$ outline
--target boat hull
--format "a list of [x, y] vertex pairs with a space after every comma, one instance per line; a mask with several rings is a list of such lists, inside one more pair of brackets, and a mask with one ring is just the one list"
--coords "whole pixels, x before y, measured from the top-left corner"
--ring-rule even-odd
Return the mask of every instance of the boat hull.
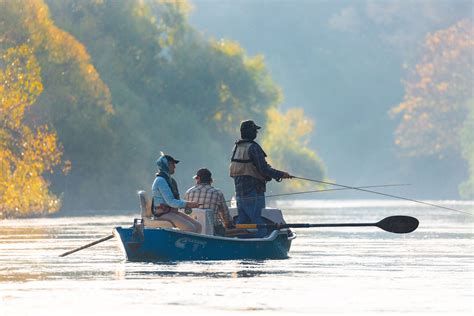
[[265, 259], [286, 259], [291, 246], [292, 239], [296, 237], [291, 231], [274, 231], [266, 238], [258, 238], [246, 239], [204, 235], [192, 233], [166, 228], [145, 228], [141, 230], [137, 230], [133, 228], [129, 228], [115, 227], [114, 234], [119, 240], [123, 250], [126, 256], [129, 261], [171, 261], [194, 260], [225, 260], [248, 259], [264, 260]]

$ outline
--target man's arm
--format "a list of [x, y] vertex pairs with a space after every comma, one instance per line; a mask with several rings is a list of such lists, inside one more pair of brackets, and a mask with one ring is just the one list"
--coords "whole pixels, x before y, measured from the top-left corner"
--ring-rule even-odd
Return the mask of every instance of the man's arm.
[[288, 173], [273, 168], [266, 162], [265, 155], [263, 151], [258, 144], [252, 144], [249, 148], [249, 156], [252, 161], [258, 170], [261, 174], [270, 178], [277, 179], [285, 178], [289, 177]]

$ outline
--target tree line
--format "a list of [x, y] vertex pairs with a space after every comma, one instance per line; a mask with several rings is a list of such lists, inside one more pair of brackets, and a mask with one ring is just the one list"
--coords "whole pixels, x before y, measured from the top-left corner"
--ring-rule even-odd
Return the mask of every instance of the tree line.
[[[128, 209], [136, 207], [135, 191], [149, 188], [154, 176], [156, 159], [161, 150], [182, 159], [176, 174], [182, 190], [192, 183], [192, 175], [199, 167], [207, 166], [213, 171], [217, 186], [232, 194], [232, 182], [228, 175], [229, 158], [233, 143], [239, 136], [238, 128], [241, 120], [251, 118], [265, 126], [261, 141], [265, 145], [274, 165], [298, 173], [310, 170], [324, 178], [324, 166], [315, 152], [307, 147], [305, 139], [313, 125], [298, 108], [283, 113], [278, 109], [284, 93], [272, 80], [261, 55], [249, 56], [238, 43], [227, 40], [206, 39], [188, 23], [189, 5], [184, 1], [116, 1], [30, 0], [21, 2], [0, 0], [0, 44], [1, 148], [0, 217], [32, 215], [71, 209]], [[283, 190], [306, 185], [293, 182], [279, 188]]]
[[[298, 107], [282, 112], [283, 91], [272, 80], [263, 55], [249, 56], [239, 43], [225, 39], [207, 39], [187, 22], [191, 6], [185, 1], [150, 1], [38, 0], [16, 1], [0, 0], [0, 202], [0, 218], [38, 215], [64, 210], [136, 208], [136, 190], [150, 188], [156, 168], [155, 161], [161, 150], [181, 159], [176, 176], [181, 190], [193, 184], [192, 176], [199, 167], [209, 167], [213, 172], [215, 182], [229, 197], [233, 192], [232, 180], [228, 177], [228, 165], [233, 143], [239, 136], [239, 121], [251, 118], [264, 127], [258, 139], [269, 155], [270, 163], [293, 174], [322, 179], [327, 175], [319, 155], [307, 145], [315, 124]], [[454, 157], [466, 165], [466, 180], [458, 186], [460, 197], [474, 199], [474, 105], [472, 93], [474, 35], [471, 21], [463, 20], [447, 28], [428, 34], [419, 48], [421, 57], [408, 67], [403, 81], [404, 99], [388, 113], [398, 122], [394, 139], [400, 154], [412, 157]], [[311, 184], [292, 180], [270, 188], [276, 193], [309, 189]]]

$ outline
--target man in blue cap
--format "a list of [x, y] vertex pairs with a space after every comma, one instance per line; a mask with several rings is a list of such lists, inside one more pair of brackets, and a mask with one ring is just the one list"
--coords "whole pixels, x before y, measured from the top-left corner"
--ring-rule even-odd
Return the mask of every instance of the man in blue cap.
[[173, 158], [172, 156], [161, 153], [161, 157], [157, 160], [157, 164], [159, 171], [152, 186], [153, 199], [152, 204], [152, 211], [155, 216], [173, 223], [173, 225], [182, 230], [198, 233], [200, 233], [202, 228], [201, 224], [189, 216], [178, 211], [179, 208], [195, 208], [199, 207], [199, 203], [190, 201], [181, 200], [179, 194], [176, 182], [171, 176], [175, 172], [176, 164], [180, 161]]
[[[247, 120], [242, 122], [240, 127], [241, 137], [235, 144], [230, 165], [230, 175], [234, 180], [238, 214], [236, 224], [264, 224], [261, 214], [265, 206], [265, 199], [266, 183], [272, 179], [279, 180], [293, 178], [289, 173], [272, 168], [265, 159], [267, 156], [259, 144], [254, 141], [258, 131], [261, 127], [257, 125], [251, 120]], [[267, 233], [267, 229], [259, 229], [257, 233], [254, 237], [264, 237]]]

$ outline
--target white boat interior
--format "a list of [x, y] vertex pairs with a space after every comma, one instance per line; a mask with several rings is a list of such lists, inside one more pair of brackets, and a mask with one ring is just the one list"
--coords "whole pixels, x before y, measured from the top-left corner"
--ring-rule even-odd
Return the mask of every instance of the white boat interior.
[[[141, 216], [145, 228], [175, 228], [172, 222], [153, 215], [151, 209], [151, 199], [148, 199], [146, 191], [138, 191], [140, 202]], [[202, 226], [201, 234], [210, 235], [214, 235], [213, 214], [213, 210], [207, 209], [193, 208], [191, 214], [186, 214], [199, 222]], [[281, 210], [273, 208], [266, 208], [262, 210], [262, 216], [267, 222], [283, 224], [285, 223]], [[229, 210], [231, 216], [235, 219], [238, 214], [237, 207], [230, 207]]]

